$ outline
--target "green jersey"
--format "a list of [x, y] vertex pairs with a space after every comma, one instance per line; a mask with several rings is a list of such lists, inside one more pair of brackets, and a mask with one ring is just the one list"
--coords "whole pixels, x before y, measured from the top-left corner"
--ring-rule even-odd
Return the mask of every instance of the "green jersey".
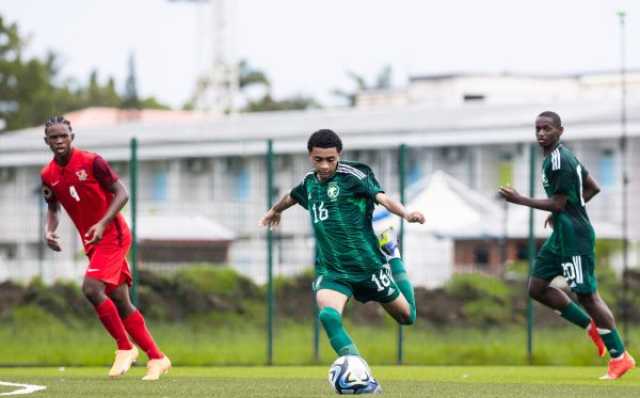
[[335, 175], [324, 181], [320, 181], [314, 172], [307, 173], [302, 182], [291, 191], [291, 197], [308, 210], [316, 241], [316, 269], [318, 275], [330, 275], [355, 281], [370, 277], [372, 273], [381, 269], [386, 262], [384, 256], [378, 248], [378, 242], [372, 226], [372, 215], [375, 204], [375, 195], [383, 191], [370, 168], [362, 163], [339, 161]]
[[554, 253], [563, 256], [571, 256], [593, 254], [595, 245], [595, 234], [587, 214], [583, 194], [583, 183], [588, 175], [588, 171], [578, 160], [571, 151], [559, 144], [543, 161], [543, 186], [548, 197], [558, 194], [566, 195], [567, 199], [566, 205], [563, 211], [553, 213], [554, 230], [544, 246]]

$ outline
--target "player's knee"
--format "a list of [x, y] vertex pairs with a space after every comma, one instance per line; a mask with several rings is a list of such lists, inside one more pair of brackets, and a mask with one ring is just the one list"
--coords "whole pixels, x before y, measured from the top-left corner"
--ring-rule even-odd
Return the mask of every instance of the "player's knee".
[[402, 315], [400, 320], [399, 323], [403, 325], [413, 325], [415, 322], [415, 316], [413, 316], [410, 314], [406, 315]]
[[111, 295], [109, 296], [116, 306], [120, 315], [123, 317], [126, 317], [137, 310], [130, 302], [127, 298], [124, 298], [119, 295]]
[[416, 319], [416, 314], [415, 310], [409, 309], [409, 310], [401, 312], [399, 315], [398, 319], [398, 323], [402, 325], [412, 325], [415, 323]]
[[537, 301], [541, 301], [543, 294], [543, 292], [544, 288], [531, 284], [528, 287], [528, 296]]
[[340, 314], [336, 309], [329, 307], [324, 307], [318, 314], [319, 319], [324, 326], [340, 324], [342, 322], [342, 318]]
[[582, 306], [586, 308], [592, 306], [596, 305], [597, 301], [598, 303], [599, 297], [595, 294], [578, 294], [577, 296], [578, 300]]
[[95, 305], [101, 302], [102, 297], [103, 293], [101, 287], [86, 283], [82, 285], [82, 292], [85, 297]]

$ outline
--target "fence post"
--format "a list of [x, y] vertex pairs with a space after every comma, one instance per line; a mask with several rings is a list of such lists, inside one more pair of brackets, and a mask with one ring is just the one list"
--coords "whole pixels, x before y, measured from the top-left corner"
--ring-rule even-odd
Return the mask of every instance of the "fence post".
[[[267, 365], [273, 365], [273, 320], [274, 302], [273, 279], [273, 231], [269, 227], [267, 230]], [[274, 180], [273, 173], [273, 140], [269, 139], [267, 142], [266, 166], [267, 176], [267, 208], [270, 209], [273, 205]]]
[[132, 280], [131, 295], [132, 303], [137, 306], [138, 304], [138, 285], [139, 281], [138, 268], [138, 251], [137, 228], [137, 208], [138, 174], [138, 153], [137, 155], [138, 143], [137, 138], [133, 137], [130, 141], [130, 159], [129, 163], [130, 183], [130, 195], [131, 227], [132, 241], [131, 252]]
[[[528, 260], [528, 274], [530, 278], [532, 274], [536, 252], [536, 244], [534, 228], [534, 209], [529, 207]], [[533, 363], [533, 328], [534, 312], [533, 303], [531, 298], [527, 293], [527, 358], [530, 365]], [[537, 149], [535, 144], [530, 144], [529, 189], [529, 197], [535, 197], [536, 165], [536, 151]]]
[[[399, 148], [399, 156], [398, 160], [399, 164], [399, 188], [400, 202], [404, 205], [406, 202], [405, 194], [406, 182], [406, 156], [407, 148], [406, 144], [401, 144]], [[397, 347], [397, 362], [400, 366], [404, 361], [404, 331], [403, 326], [399, 324], [398, 326]], [[398, 245], [401, 256], [404, 256], [404, 219], [400, 219], [399, 233], [398, 238]]]

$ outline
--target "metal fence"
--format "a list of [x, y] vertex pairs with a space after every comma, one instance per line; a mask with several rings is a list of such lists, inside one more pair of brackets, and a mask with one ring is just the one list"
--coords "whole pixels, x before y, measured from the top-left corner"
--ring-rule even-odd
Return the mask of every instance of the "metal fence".
[[[149, 158], [133, 138], [130, 162], [114, 162], [113, 166], [130, 187], [130, 202], [125, 210], [135, 235], [130, 258], [136, 276], [139, 269], [169, 272], [195, 263], [228, 264], [257, 283], [266, 285], [265, 343], [267, 363], [272, 364], [279, 348], [274, 342], [278, 328], [277, 305], [274, 280], [299, 274], [313, 268], [315, 241], [304, 209], [295, 206], [284, 214], [282, 227], [274, 231], [259, 228], [256, 223], [272, 203], [298, 183], [309, 168], [304, 146], [295, 152], [273, 140], [254, 142], [252, 148], [263, 145], [263, 151], [241, 150], [232, 155], [187, 157], [171, 159]], [[532, 144], [469, 146], [412, 147], [402, 144], [400, 137], [397, 146], [384, 148], [346, 148], [344, 158], [363, 162], [371, 166], [386, 192], [411, 207], [423, 211], [428, 221], [424, 226], [408, 225], [376, 212], [375, 223], [395, 224], [400, 232], [402, 250], [409, 274], [417, 287], [440, 288], [455, 274], [475, 272], [508, 279], [512, 263], [532, 261], [537, 247], [549, 232], [543, 229], [543, 214], [514, 206], [506, 206], [495, 196], [498, 185], [514, 185], [520, 192], [535, 196], [543, 196], [540, 172], [541, 156]], [[80, 280], [86, 263], [73, 227], [66, 219], [60, 228], [67, 255], [60, 257], [45, 250], [43, 239], [44, 205], [37, 197], [37, 169], [33, 168], [11, 178], [15, 188], [0, 187], [0, 217], [5, 220], [0, 248], [0, 279], [26, 280], [37, 275], [47, 282], [60, 278]], [[604, 192], [588, 207], [598, 235], [603, 240], [631, 242], [627, 254], [615, 251], [609, 261], [619, 275], [638, 265], [638, 224], [630, 223], [629, 236], [623, 234], [624, 221], [640, 210], [640, 191], [636, 181], [625, 187], [615, 166], [621, 154], [607, 152], [598, 141], [574, 142], [567, 142], [604, 187]], [[313, 332], [309, 353], [318, 360], [321, 341], [314, 306], [309, 306], [305, 323]], [[529, 300], [526, 311], [528, 333], [527, 348], [529, 355], [533, 352], [534, 306]], [[395, 362], [404, 363], [404, 328], [397, 327]], [[630, 307], [623, 304], [618, 313], [627, 332]], [[627, 303], [628, 283], [622, 283], [623, 303]], [[628, 193], [628, 208], [623, 208], [623, 187]], [[137, 282], [131, 292], [137, 297]]]

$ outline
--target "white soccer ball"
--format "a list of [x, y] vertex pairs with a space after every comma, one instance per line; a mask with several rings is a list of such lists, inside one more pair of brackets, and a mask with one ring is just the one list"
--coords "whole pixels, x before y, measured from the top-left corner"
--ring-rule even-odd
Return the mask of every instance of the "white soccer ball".
[[339, 394], [355, 394], [380, 393], [381, 389], [377, 381], [372, 376], [368, 365], [364, 359], [359, 356], [350, 355], [340, 357], [334, 361], [329, 370], [328, 378], [329, 382], [335, 391]]

